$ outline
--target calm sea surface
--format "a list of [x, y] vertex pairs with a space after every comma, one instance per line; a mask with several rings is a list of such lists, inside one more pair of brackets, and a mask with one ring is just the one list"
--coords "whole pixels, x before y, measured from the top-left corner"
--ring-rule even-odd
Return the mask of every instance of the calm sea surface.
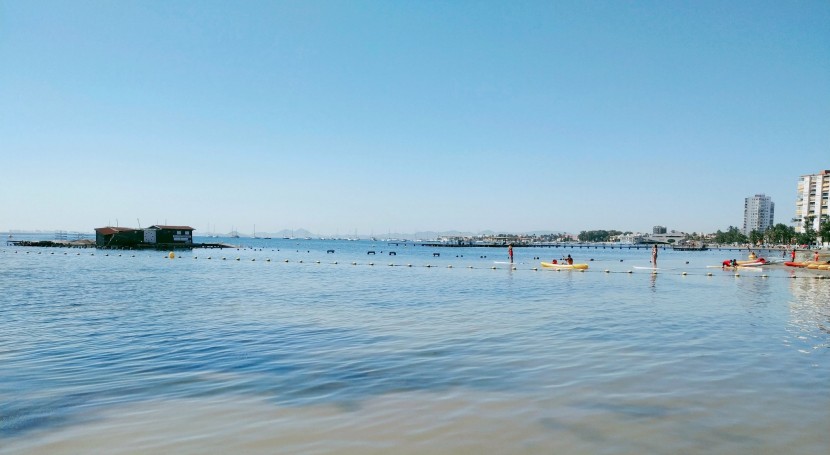
[[[649, 251], [516, 248], [515, 271], [505, 263], [506, 250], [486, 248], [437, 248], [364, 241], [201, 239], [244, 243], [241, 249], [181, 251], [171, 260], [165, 253], [0, 246], [0, 453], [715, 453], [824, 454], [830, 451], [830, 283], [830, 274], [775, 267], [736, 273], [705, 267], [739, 255], [736, 251], [660, 252], [658, 274], [647, 271]], [[540, 263], [569, 253], [591, 267], [585, 272], [533, 271]]]

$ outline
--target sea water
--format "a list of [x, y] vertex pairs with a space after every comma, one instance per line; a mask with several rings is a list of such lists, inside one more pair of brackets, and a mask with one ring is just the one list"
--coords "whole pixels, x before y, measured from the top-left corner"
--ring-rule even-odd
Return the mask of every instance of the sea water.
[[[649, 250], [556, 248], [516, 248], [512, 266], [502, 248], [436, 248], [400, 242], [244, 239], [218, 239], [241, 244], [239, 248], [169, 252], [54, 248], [1, 247], [0, 251], [0, 453], [757, 453], [824, 454], [830, 447], [830, 283], [829, 275], [779, 266], [737, 271], [708, 267], [747, 253], [732, 251], [680, 252], [661, 250], [656, 273], [649, 269]], [[586, 272], [543, 270], [538, 263], [568, 255], [591, 266]]]

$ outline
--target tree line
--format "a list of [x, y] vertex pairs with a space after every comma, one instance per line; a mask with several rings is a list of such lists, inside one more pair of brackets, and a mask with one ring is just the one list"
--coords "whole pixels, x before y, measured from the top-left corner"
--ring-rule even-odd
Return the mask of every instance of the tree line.
[[714, 242], [724, 244], [732, 243], [767, 244], [792, 244], [809, 245], [815, 243], [819, 237], [825, 242], [830, 241], [830, 220], [822, 220], [818, 232], [811, 227], [816, 216], [809, 216], [804, 218], [804, 232], [800, 233], [796, 232], [794, 227], [779, 223], [763, 231], [755, 230], [751, 231], [748, 236], [742, 233], [737, 227], [729, 226], [726, 232], [719, 230], [715, 233]]

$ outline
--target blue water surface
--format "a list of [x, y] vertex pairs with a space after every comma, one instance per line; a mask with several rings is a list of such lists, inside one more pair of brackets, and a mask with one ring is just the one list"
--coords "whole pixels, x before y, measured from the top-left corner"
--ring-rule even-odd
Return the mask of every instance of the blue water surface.
[[[772, 438], [799, 440], [798, 420], [830, 421], [830, 281], [818, 273], [775, 266], [758, 271], [726, 271], [709, 266], [745, 252], [724, 251], [688, 252], [661, 251], [657, 274], [650, 271], [648, 250], [516, 248], [516, 263], [506, 265], [506, 250], [490, 248], [440, 248], [366, 241], [219, 239], [242, 244], [238, 249], [178, 251], [174, 260], [166, 252], [51, 248], [3, 247], [0, 260], [0, 436], [8, 440], [80, 422], [88, 411], [142, 401], [223, 396], [260, 397], [279, 406], [300, 407], [324, 403], [355, 410], [372, 397], [405, 392], [467, 390], [473, 393], [509, 393], [538, 400], [564, 396], [574, 408], [632, 418], [676, 418], [688, 426], [688, 413], [699, 413], [708, 432], [728, 436], [731, 423], [741, 420], [756, 439], [745, 442], [747, 450], [767, 446]], [[538, 264], [568, 254], [591, 266], [586, 272], [543, 270]], [[759, 412], [775, 413], [774, 422], [751, 424]], [[810, 443], [792, 452], [812, 453], [817, 445]], [[781, 434], [771, 435], [761, 429], [772, 423]], [[730, 406], [712, 409], [720, 398]]]

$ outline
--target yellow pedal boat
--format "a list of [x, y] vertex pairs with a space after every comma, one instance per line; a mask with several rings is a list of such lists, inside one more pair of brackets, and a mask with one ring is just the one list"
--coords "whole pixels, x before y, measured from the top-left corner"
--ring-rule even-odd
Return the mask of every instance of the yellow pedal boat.
[[581, 263], [579, 264], [564, 264], [556, 263], [556, 264], [549, 262], [541, 262], [541, 266], [546, 268], [550, 268], [564, 270], [583, 270], [588, 269], [588, 264]]

